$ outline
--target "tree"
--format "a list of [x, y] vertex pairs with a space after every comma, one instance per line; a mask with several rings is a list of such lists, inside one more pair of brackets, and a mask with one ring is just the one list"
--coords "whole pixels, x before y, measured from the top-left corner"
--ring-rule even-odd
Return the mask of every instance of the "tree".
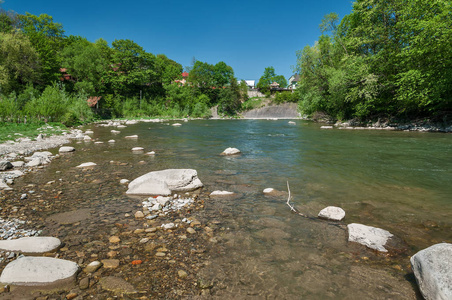
[[270, 67], [265, 68], [263, 75], [260, 78], [257, 85], [258, 89], [265, 91], [269, 91], [270, 87], [270, 86], [273, 82], [277, 82], [281, 88], [285, 88], [287, 86], [287, 82], [283, 75], [276, 75], [274, 67], [270, 66]]
[[20, 15], [20, 26], [22, 31], [29, 39], [31, 43], [38, 53], [41, 66], [41, 78], [45, 86], [59, 79], [60, 74], [59, 72], [60, 64], [58, 53], [63, 47], [64, 30], [62, 24], [53, 22], [53, 18], [45, 13], [37, 16], [27, 13], [24, 15]]
[[9, 33], [0, 33], [0, 93], [8, 94], [13, 91], [19, 92], [25, 87], [27, 83], [35, 83], [38, 79], [40, 68], [38, 62], [38, 55], [33, 47], [27, 37], [20, 33], [13, 34]]
[[75, 40], [63, 49], [61, 53], [61, 66], [67, 69], [67, 73], [70, 74], [75, 83], [75, 88], [79, 91], [84, 90], [89, 96], [100, 95], [104, 90], [104, 84], [103, 80], [108, 66], [108, 61], [103, 56], [100, 49], [84, 38], [72, 38]]

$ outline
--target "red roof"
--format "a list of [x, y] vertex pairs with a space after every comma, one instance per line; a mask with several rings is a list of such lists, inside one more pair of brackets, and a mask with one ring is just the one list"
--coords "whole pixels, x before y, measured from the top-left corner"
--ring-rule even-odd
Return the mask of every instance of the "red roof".
[[182, 74], [182, 78], [183, 76], [184, 78], [189, 76], [189, 73], [187, 72], [183, 72]]
[[88, 106], [90, 107], [94, 107], [97, 103], [102, 97], [101, 96], [95, 97], [95, 96], [93, 97], [89, 97], [87, 100]]

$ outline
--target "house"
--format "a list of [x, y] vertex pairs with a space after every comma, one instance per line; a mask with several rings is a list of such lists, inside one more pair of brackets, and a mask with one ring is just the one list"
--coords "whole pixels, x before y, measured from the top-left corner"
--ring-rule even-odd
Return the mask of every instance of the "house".
[[[247, 85], [248, 89], [253, 90], [251, 89], [255, 89], [255, 80], [244, 80], [242, 81], [245, 81], [246, 85]], [[238, 85], [240, 85], [242, 80], [240, 80], [237, 81]]]
[[288, 88], [291, 89], [296, 89], [296, 86], [300, 79], [300, 76], [297, 74], [292, 75], [289, 79], [289, 81]]
[[277, 89], [281, 86], [276, 82], [274, 82], [270, 84], [270, 89]]
[[182, 78], [181, 80], [176, 80], [173, 82], [178, 83], [182, 83], [180, 84], [185, 85], [189, 76], [189, 73], [188, 72], [184, 72], [181, 74]]

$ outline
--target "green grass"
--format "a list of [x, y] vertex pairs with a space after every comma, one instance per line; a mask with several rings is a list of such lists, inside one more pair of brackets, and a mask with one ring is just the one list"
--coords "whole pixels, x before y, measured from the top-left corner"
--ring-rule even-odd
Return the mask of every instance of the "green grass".
[[[8, 140], [14, 140], [18, 138], [23, 137], [35, 138], [41, 133], [49, 135], [53, 135], [62, 134], [60, 133], [67, 128], [61, 123], [51, 123], [45, 124], [44, 122], [40, 123], [31, 123], [27, 124], [19, 123], [8, 123], [2, 122], [0, 125], [0, 142], [4, 142]], [[47, 128], [51, 126], [53, 128]]]

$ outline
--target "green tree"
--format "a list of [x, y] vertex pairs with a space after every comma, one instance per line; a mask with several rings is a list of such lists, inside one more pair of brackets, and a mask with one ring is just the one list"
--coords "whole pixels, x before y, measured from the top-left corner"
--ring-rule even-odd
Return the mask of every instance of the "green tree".
[[287, 86], [287, 82], [283, 75], [276, 75], [274, 67], [271, 66], [266, 68], [265, 69], [263, 74], [260, 78], [257, 85], [258, 89], [265, 91], [269, 91], [270, 87], [270, 85], [274, 82], [278, 83], [281, 88], [285, 88]]
[[26, 15], [20, 15], [21, 28], [23, 32], [29, 39], [31, 43], [38, 53], [41, 66], [41, 78], [45, 86], [59, 79], [60, 74], [59, 72], [60, 64], [58, 52], [62, 49], [64, 40], [64, 33], [63, 26], [59, 23], [53, 22], [53, 18], [46, 14], [41, 14], [40, 16], [36, 16], [26, 12]]
[[25, 87], [27, 83], [33, 83], [37, 81], [39, 74], [38, 55], [33, 47], [27, 37], [19, 33], [0, 33], [0, 93], [8, 94], [13, 91], [19, 92]]

